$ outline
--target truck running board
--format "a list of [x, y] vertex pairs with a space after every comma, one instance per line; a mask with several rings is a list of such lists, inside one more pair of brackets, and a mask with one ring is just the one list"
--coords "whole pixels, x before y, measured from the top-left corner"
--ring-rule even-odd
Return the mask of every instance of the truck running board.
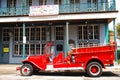
[[53, 65], [47, 65], [47, 69], [46, 67], [45, 71], [57, 71], [61, 70], [59, 71], [71, 70], [79, 70], [84, 71], [84, 68], [82, 67], [69, 67], [63, 68], [65, 67], [61, 68], [54, 68]]

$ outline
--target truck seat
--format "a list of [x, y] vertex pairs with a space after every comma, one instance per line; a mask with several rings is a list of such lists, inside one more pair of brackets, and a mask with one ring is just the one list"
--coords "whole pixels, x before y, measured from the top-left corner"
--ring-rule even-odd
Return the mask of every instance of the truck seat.
[[59, 52], [59, 54], [55, 57], [53, 59], [53, 63], [63, 63], [64, 59], [64, 53], [63, 52]]

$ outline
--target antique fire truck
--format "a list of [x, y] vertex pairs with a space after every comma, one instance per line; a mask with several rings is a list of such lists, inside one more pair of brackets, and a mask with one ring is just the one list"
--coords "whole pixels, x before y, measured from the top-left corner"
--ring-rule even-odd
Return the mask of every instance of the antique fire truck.
[[51, 46], [54, 46], [54, 43], [52, 42], [48, 42], [46, 43], [46, 47], [44, 53], [45, 54], [37, 55], [32, 55], [28, 56], [25, 60], [22, 61], [23, 65], [19, 68], [20, 70], [21, 75], [24, 76], [29, 76], [33, 74], [33, 72], [42, 71], [67, 71], [76, 70], [78, 71], [82, 69], [83, 70], [90, 76], [95, 77], [101, 76], [101, 75], [103, 71], [103, 69], [106, 69], [106, 66], [111, 66], [114, 64], [115, 56], [114, 58], [115, 53], [114, 55], [116, 48], [116, 44], [114, 43], [105, 45], [93, 46], [87, 47], [83, 47], [73, 48], [70, 53], [69, 51], [68, 54], [65, 58], [64, 55], [66, 55], [62, 52], [59, 52], [58, 55], [55, 56], [50, 59], [53, 54], [54, 53], [49, 53], [49, 51], [48, 51]]

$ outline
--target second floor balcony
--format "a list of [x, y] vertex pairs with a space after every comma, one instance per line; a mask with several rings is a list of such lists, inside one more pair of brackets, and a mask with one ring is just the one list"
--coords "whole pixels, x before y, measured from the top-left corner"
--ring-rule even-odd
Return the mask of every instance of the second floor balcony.
[[[107, 11], [115, 11], [116, 9], [115, 4], [108, 2], [100, 3], [102, 2], [98, 3], [90, 3], [92, 4], [87, 3], [83, 3], [69, 4], [60, 4], [59, 7], [59, 14], [66, 13], [75, 13], [90, 12], [99, 12], [104, 11], [102, 12]], [[22, 6], [18, 7], [7, 7], [9, 8], [5, 7], [0, 7], [0, 16], [16, 16], [29, 15], [30, 10], [30, 6]]]

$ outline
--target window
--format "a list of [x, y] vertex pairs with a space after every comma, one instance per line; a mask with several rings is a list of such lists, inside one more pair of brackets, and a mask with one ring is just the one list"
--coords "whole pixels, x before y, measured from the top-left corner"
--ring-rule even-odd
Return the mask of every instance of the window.
[[72, 4], [76, 4], [80, 2], [79, 0], [70, 0], [71, 5]]
[[16, 6], [16, 0], [7, 0], [7, 7], [10, 8], [15, 8]]
[[29, 52], [29, 44], [25, 44], [25, 55], [30, 55]]
[[84, 27], [80, 26], [78, 28], [78, 32], [79, 36], [78, 34], [79, 39], [83, 39], [82, 36], [82, 32], [83, 28]]
[[93, 28], [95, 27], [91, 26], [87, 26], [87, 31], [88, 39], [94, 39], [93, 36], [93, 30], [94, 32]]
[[0, 1], [0, 9], [1, 7], [1, 0]]
[[[46, 40], [46, 28], [44, 27], [40, 28], [42, 27], [33, 28], [35, 27], [26, 27], [25, 32], [27, 42], [28, 41], [38, 40], [38, 41], [42, 40]], [[14, 29], [14, 41], [22, 41], [23, 39], [23, 29], [19, 27], [15, 28]], [[6, 31], [6, 29], [4, 33], [4, 35], [7, 34], [6, 35], [9, 33], [5, 33], [6, 32], [9, 30]]]
[[48, 0], [39, 0], [39, 5], [46, 5], [47, 1]]
[[42, 44], [42, 54], [46, 52], [43, 50], [45, 49], [45, 45], [47, 44]]
[[35, 40], [35, 28], [31, 28], [30, 31], [30, 40]]
[[88, 6], [88, 11], [96, 11], [98, 8], [98, 4], [97, 0], [87, 0]]
[[40, 54], [41, 53], [40, 50], [41, 46], [40, 48], [40, 44], [36, 44], [36, 54]]
[[29, 29], [31, 28], [26, 28], [25, 32], [26, 38], [27, 41], [31, 40], [29, 39], [30, 33]]
[[88, 39], [88, 33], [87, 35], [88, 30], [87, 32], [87, 26], [83, 26], [83, 34], [82, 35], [84, 40]]
[[58, 5], [62, 4], [62, 0], [54, 0], [54, 4], [60, 4]]
[[94, 39], [99, 39], [99, 27], [98, 26], [94, 26]]
[[19, 46], [20, 45], [16, 44], [14, 46], [14, 57], [16, 55], [20, 55], [19, 52]]
[[82, 25], [84, 26], [79, 26], [78, 29], [78, 39], [80, 40], [84, 40], [95, 39], [99, 39], [99, 27], [95, 25], [90, 25], [86, 26]]
[[[43, 53], [44, 45], [45, 47], [46, 37], [46, 28], [44, 27], [40, 27], [42, 26], [38, 27], [40, 26], [33, 27], [33, 26], [28, 27], [28, 25], [25, 30], [26, 41], [25, 48], [25, 55], [41, 54]], [[23, 28], [19, 27], [15, 27], [14, 30], [14, 42], [15, 40], [14, 45], [14, 50], [13, 55], [16, 56], [22, 56], [23, 46], [22, 42], [23, 40]], [[4, 33], [3, 34], [8, 36], [9, 39], [8, 31], [9, 33], [9, 28], [5, 28], [7, 29], [4, 29]], [[5, 39], [7, 38], [2, 38]]]
[[35, 30], [36, 34], [36, 40], [40, 40], [40, 34], [41, 28], [36, 28], [36, 32]]
[[44, 28], [36, 28], [34, 33], [35, 35], [35, 40], [46, 40], [46, 28], [42, 27]]
[[2, 38], [3, 36], [2, 40], [5, 41], [9, 41], [9, 29], [5, 28], [7, 29], [3, 29], [3, 33]]
[[22, 41], [23, 39], [23, 32], [22, 28], [18, 27], [20, 28], [14, 28], [14, 41]]
[[88, 0], [87, 3], [88, 3], [88, 7], [91, 7], [91, 0]]
[[42, 28], [42, 40], [46, 40], [46, 28]]
[[18, 55], [22, 55], [23, 53], [23, 45], [21, 44], [19, 44], [19, 51]]
[[32, 6], [32, 0], [26, 0], [27, 6]]
[[56, 40], [63, 40], [64, 38], [64, 28], [62, 27], [56, 27]]
[[23, 41], [23, 30], [24, 29], [20, 28], [20, 34], [19, 32], [20, 36], [19, 34], [20, 40], [21, 41]]
[[15, 41], [19, 41], [19, 28], [15, 28], [14, 31], [14, 39]]
[[30, 53], [31, 55], [35, 54], [35, 45], [34, 44], [30, 44]]
[[[43, 54], [44, 53], [45, 43], [40, 44], [38, 43], [34, 43], [36, 44], [33, 43], [31, 44], [25, 44], [25, 53], [26, 57], [28, 55], [36, 55]], [[14, 50], [13, 55], [16, 56], [22, 56], [23, 54], [23, 44], [21, 43], [17, 43], [15, 44], [14, 45]]]

